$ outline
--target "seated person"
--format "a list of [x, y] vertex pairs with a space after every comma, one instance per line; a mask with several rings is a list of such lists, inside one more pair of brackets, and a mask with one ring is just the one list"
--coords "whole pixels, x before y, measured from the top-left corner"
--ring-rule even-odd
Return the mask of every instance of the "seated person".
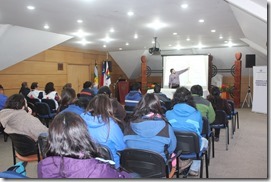
[[19, 95], [20, 94], [24, 95], [25, 99], [30, 91], [30, 88], [29, 90], [27, 82], [22, 82], [21, 87], [19, 91]]
[[91, 91], [92, 83], [93, 82], [87, 81], [83, 84], [83, 88], [79, 94], [78, 93], [79, 99], [81, 96], [81, 98], [83, 97], [89, 100], [90, 101], [95, 95], [93, 91], [92, 89]]
[[33, 99], [31, 98], [38, 99], [42, 99], [43, 97], [43, 95], [45, 95], [44, 91], [38, 89], [39, 87], [38, 82], [33, 82], [31, 85], [30, 89], [32, 90], [27, 94], [27, 95], [28, 98]]
[[199, 85], [193, 85], [190, 90], [194, 101], [196, 105], [196, 107], [201, 113], [202, 117], [206, 117], [208, 120], [210, 124], [214, 122], [215, 118], [215, 112], [212, 106], [212, 103], [202, 97], [203, 95], [203, 90], [201, 86]]
[[68, 88], [64, 88], [61, 93], [61, 98], [59, 107], [57, 111], [58, 112], [60, 112], [65, 109], [76, 100], [76, 93], [74, 89], [72, 88], [66, 87]]
[[0, 110], [2, 110], [3, 109], [8, 98], [5, 94], [4, 96], [4, 89], [2, 85], [0, 85]]
[[[173, 106], [172, 110], [168, 110], [166, 113], [166, 117], [169, 121], [173, 127], [174, 131], [182, 131], [195, 132], [199, 137], [200, 149], [206, 149], [208, 146], [208, 142], [205, 138], [201, 136], [203, 123], [201, 113], [197, 110], [191, 94], [189, 90], [184, 87], [179, 87], [175, 92], [172, 100]], [[193, 160], [193, 162], [190, 168], [189, 174], [194, 176], [198, 176], [198, 171], [200, 167], [200, 160]]]
[[114, 158], [115, 165], [116, 169], [120, 167], [120, 158], [116, 151], [125, 150], [126, 146], [123, 140], [123, 133], [121, 129], [118, 124], [118, 119], [114, 117], [113, 108], [112, 103], [109, 97], [103, 94], [97, 94], [89, 103], [86, 109], [86, 112], [80, 115], [84, 120], [86, 122], [88, 130], [92, 138], [96, 142], [108, 146]]
[[141, 99], [142, 98], [141, 89], [140, 91], [141, 86], [140, 83], [136, 82], [137, 83], [134, 83], [130, 91], [125, 97], [125, 110], [128, 111], [133, 111], [135, 107]]
[[166, 95], [161, 92], [161, 86], [159, 84], [155, 84], [154, 89], [154, 93], [158, 96], [161, 103], [162, 109], [164, 106], [165, 110], [164, 108], [165, 112], [166, 110], [171, 109], [171, 99], [169, 99]]
[[58, 94], [56, 90], [55, 92], [54, 83], [52, 82], [48, 82], [45, 86], [45, 95], [43, 95], [43, 99], [50, 99], [54, 100], [55, 104], [55, 109], [57, 110], [59, 106], [58, 101], [62, 100], [61, 99], [61, 98]]
[[149, 94], [144, 95], [141, 100], [136, 107], [130, 119], [129, 125], [125, 128], [124, 137], [124, 141], [126, 144], [127, 148], [143, 149], [155, 152], [160, 154], [166, 161], [174, 151], [176, 147], [176, 138], [173, 130], [171, 126], [167, 121], [167, 120], [163, 115], [162, 109], [158, 98], [155, 94], [151, 93], [147, 93]]
[[5, 133], [9, 134], [12, 133], [23, 134], [28, 136], [37, 141], [38, 139], [39, 134], [48, 132], [48, 128], [41, 123], [39, 119], [30, 114], [32, 113], [31, 109], [27, 106], [27, 104], [26, 100], [23, 95], [19, 94], [15, 94], [11, 96], [10, 96], [7, 101], [5, 107], [0, 112], [0, 122], [5, 129], [4, 128]]
[[47, 149], [46, 158], [42, 160], [38, 163], [38, 178], [130, 178], [131, 176], [127, 173], [123, 171], [119, 171], [113, 168], [109, 163], [103, 162], [102, 157], [98, 152], [96, 144], [92, 141], [91, 137], [88, 132], [86, 124], [79, 116], [73, 113], [69, 112], [64, 112], [57, 115], [52, 122], [49, 128], [48, 143]]

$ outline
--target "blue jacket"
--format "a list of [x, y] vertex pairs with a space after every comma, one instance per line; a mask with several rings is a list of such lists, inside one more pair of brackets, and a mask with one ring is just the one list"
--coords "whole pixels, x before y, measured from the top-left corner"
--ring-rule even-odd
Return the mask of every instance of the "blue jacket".
[[72, 112], [76, 114], [81, 115], [83, 112], [84, 114], [85, 109], [82, 108], [74, 104], [69, 105], [66, 109], [65, 109], [60, 112], [60, 113], [67, 112]]
[[138, 91], [130, 91], [125, 97], [125, 106], [130, 106], [135, 107], [137, 104], [141, 99], [142, 98], [142, 94]]
[[152, 151], [158, 153], [166, 160], [165, 152], [164, 147], [167, 143], [168, 147], [168, 150], [167, 148], [169, 154], [173, 153], [176, 147], [176, 138], [173, 130], [171, 126], [167, 124], [164, 120], [159, 119], [153, 120], [149, 120], [143, 119], [143, 121], [138, 123], [134, 123], [132, 122], [130, 123], [131, 131], [127, 130], [125, 132], [124, 141], [126, 144], [127, 148], [143, 149]]
[[93, 116], [89, 113], [82, 113], [80, 116], [83, 118], [87, 125], [89, 133], [93, 140], [97, 142], [98, 143], [108, 146], [111, 151], [114, 158], [116, 168], [119, 168], [120, 164], [120, 162], [119, 155], [117, 155], [117, 151], [125, 150], [126, 146], [123, 140], [123, 133], [119, 126], [118, 125], [111, 117], [108, 124], [105, 123], [100, 116], [96, 117]]
[[6, 95], [2, 94], [0, 94], [0, 110], [4, 108], [6, 101], [8, 98]]
[[[181, 131], [187, 131], [196, 132], [199, 137], [199, 141], [201, 146], [201, 137], [202, 127], [203, 125], [201, 113], [194, 108], [185, 103], [175, 104], [172, 110], [168, 110], [166, 113], [166, 118], [168, 119], [172, 126], [174, 130]], [[196, 123], [197, 127], [192, 123]]]

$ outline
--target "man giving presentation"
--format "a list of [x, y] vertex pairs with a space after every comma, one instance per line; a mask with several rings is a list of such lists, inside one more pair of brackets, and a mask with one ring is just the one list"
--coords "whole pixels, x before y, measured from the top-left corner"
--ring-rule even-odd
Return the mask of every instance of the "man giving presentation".
[[171, 74], [169, 76], [169, 88], [178, 88], [180, 85], [179, 75], [180, 75], [185, 72], [189, 70], [189, 66], [188, 68], [178, 71], [176, 71], [172, 68], [171, 70], [170, 68], [170, 72]]

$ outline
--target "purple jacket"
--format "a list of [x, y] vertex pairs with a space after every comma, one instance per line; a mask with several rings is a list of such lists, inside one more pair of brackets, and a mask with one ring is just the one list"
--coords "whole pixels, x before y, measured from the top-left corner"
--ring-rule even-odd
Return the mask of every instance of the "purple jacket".
[[48, 157], [42, 160], [38, 163], [38, 178], [131, 178], [131, 176], [127, 173], [123, 171], [119, 172], [115, 168], [110, 166], [110, 164], [97, 160], [93, 158], [89, 159], [77, 159], [66, 157], [62, 157], [56, 156], [54, 157]]

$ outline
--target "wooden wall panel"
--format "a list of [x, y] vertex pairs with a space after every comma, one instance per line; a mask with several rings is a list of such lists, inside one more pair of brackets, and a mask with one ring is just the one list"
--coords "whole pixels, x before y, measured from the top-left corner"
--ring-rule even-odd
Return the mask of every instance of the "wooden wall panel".
[[55, 62], [60, 63], [65, 62], [65, 52], [56, 50], [49, 50], [45, 51], [45, 60], [43, 61], [50, 62]]
[[34, 61], [44, 61], [45, 59], [45, 52], [43, 52], [38, 54], [37, 54], [27, 59], [29, 61], [33, 60]]

